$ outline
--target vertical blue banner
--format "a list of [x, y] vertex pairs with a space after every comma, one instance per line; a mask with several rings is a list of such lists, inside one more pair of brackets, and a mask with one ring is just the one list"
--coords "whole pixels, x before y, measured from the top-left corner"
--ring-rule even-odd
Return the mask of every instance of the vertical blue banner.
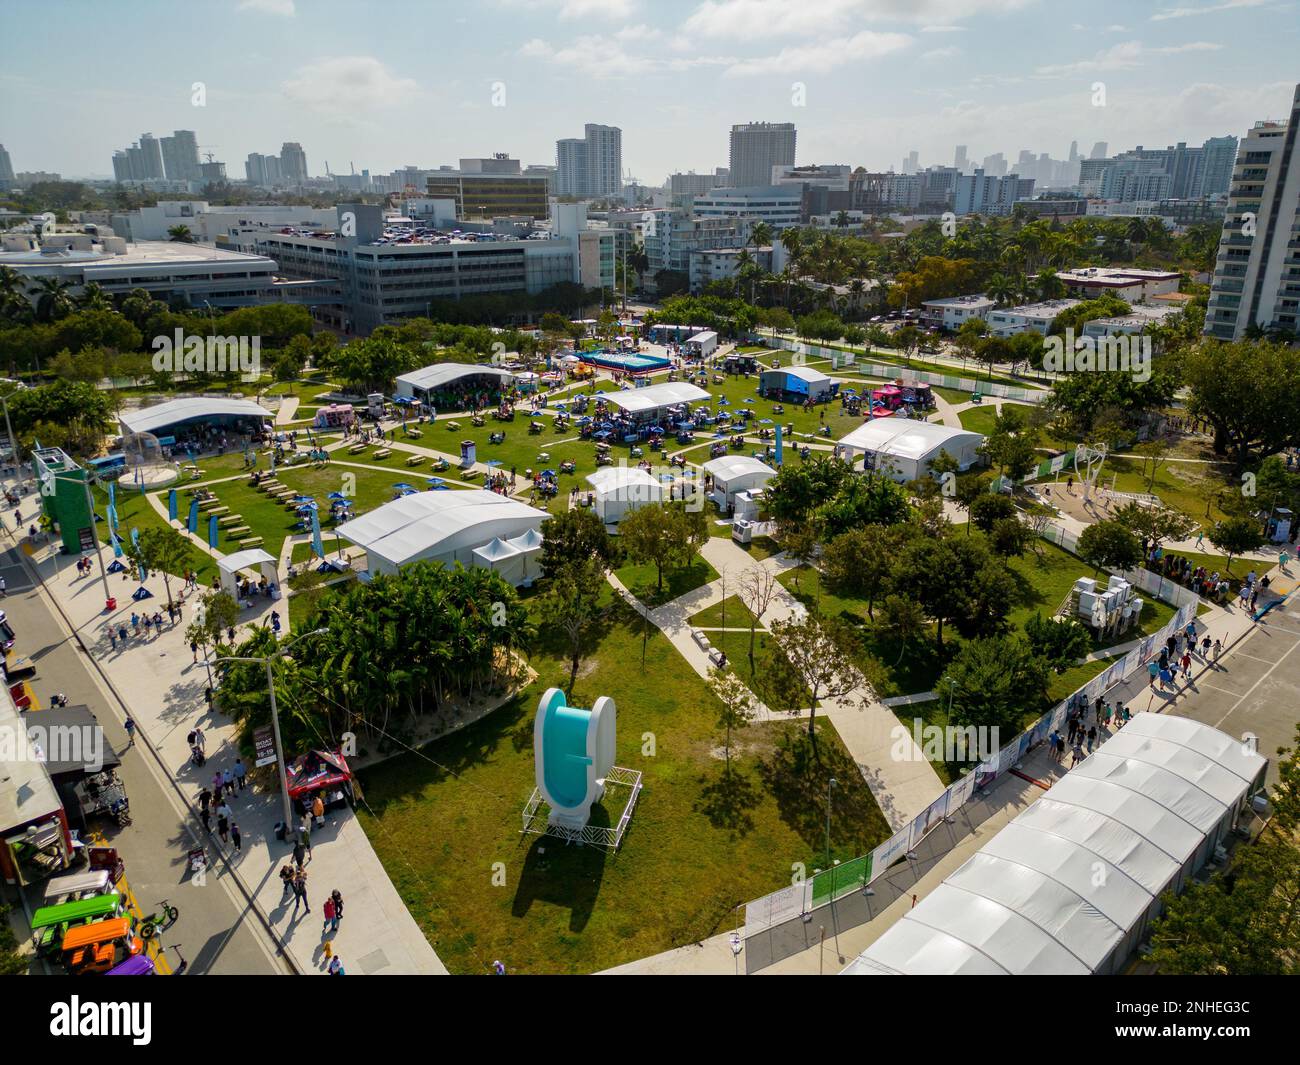
[[111, 502], [106, 509], [106, 515], [110, 531], [116, 531], [119, 520], [116, 508]]
[[109, 506], [115, 509], [115, 481], [110, 481], [108, 487], [108, 500]]
[[[133, 527], [130, 532], [131, 540], [134, 546], [138, 549], [139, 541], [139, 534], [138, 529]], [[141, 584], [144, 584], [147, 578], [147, 572], [142, 564], [139, 567], [139, 576]]]
[[168, 502], [168, 508], [169, 520], [173, 521], [177, 520], [178, 512], [177, 492], [174, 488], [169, 491]]
[[782, 465], [783, 457], [783, 428], [779, 423], [775, 429], [775, 438], [774, 445], [775, 461], [778, 466]]
[[208, 538], [209, 546], [215, 549], [218, 545], [219, 534], [218, 529], [218, 517], [214, 515], [210, 517], [208, 529]]
[[114, 553], [114, 558], [121, 558], [124, 553], [117, 535], [115, 526], [110, 524], [109, 532], [110, 538]]
[[317, 511], [314, 507], [311, 512], [312, 546], [312, 550], [314, 555], [319, 558], [324, 558], [324, 554]]
[[189, 533], [197, 534], [199, 508], [198, 499], [194, 498], [191, 502], [187, 525]]

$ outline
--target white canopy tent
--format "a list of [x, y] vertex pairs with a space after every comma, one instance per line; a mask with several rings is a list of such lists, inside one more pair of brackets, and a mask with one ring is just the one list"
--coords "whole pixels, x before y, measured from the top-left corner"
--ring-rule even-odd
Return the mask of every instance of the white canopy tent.
[[615, 524], [628, 513], [648, 503], [662, 502], [664, 495], [664, 486], [641, 467], [610, 466], [599, 469], [585, 478], [594, 490], [594, 511], [607, 524]]
[[396, 395], [423, 399], [430, 393], [454, 383], [477, 377], [496, 378], [498, 384], [503, 386], [512, 382], [513, 374], [508, 370], [490, 365], [451, 363], [438, 363], [396, 377]]
[[741, 455], [725, 455], [704, 463], [702, 469], [712, 477], [714, 487], [712, 498], [725, 511], [734, 501], [737, 494], [744, 491], [760, 489], [776, 475], [776, 471], [757, 458]]
[[519, 551], [523, 571], [520, 585], [529, 586], [541, 574], [540, 559], [545, 539], [537, 528], [530, 528], [520, 536], [505, 541], [508, 545]]
[[844, 970], [845, 974], [1111, 974], [1121, 969], [1160, 910], [1160, 895], [1181, 889], [1233, 827], [1248, 798], [1262, 786], [1267, 761], [1224, 733], [1193, 720], [1143, 712], [1017, 817]]
[[677, 405], [709, 401], [711, 397], [707, 391], [687, 382], [668, 382], [630, 390], [605, 393], [603, 397], [609, 404], [620, 409], [639, 422], [653, 421], [662, 411]]
[[391, 573], [411, 562], [425, 560], [473, 566], [475, 550], [497, 539], [506, 540], [539, 528], [549, 514], [515, 500], [482, 489], [461, 491], [419, 492], [399, 498], [338, 527], [337, 536], [367, 551], [367, 566], [372, 573]]
[[919, 479], [929, 473], [929, 465], [943, 450], [956, 459], [960, 469], [965, 470], [979, 460], [978, 450], [985, 438], [977, 433], [913, 419], [889, 417], [871, 419], [841, 438], [839, 447], [850, 455], [863, 454], [870, 456], [878, 470], [892, 470], [894, 479], [902, 481]]
[[261, 548], [253, 548], [226, 555], [218, 560], [218, 567], [222, 589], [238, 601], [238, 585], [239, 573], [244, 570], [259, 567], [262, 576], [267, 580], [268, 584], [278, 586], [278, 575], [276, 559]]
[[472, 550], [473, 565], [494, 570], [515, 587], [522, 583], [524, 574], [524, 553], [499, 538], [495, 538], [483, 546]]

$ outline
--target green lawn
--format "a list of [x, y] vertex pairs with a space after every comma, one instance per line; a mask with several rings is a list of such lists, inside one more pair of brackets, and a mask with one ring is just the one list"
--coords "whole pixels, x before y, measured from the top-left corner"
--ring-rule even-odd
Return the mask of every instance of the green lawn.
[[738, 595], [728, 595], [725, 600], [708, 607], [692, 616], [688, 622], [695, 627], [711, 627], [748, 628], [751, 622], [752, 614]]
[[[824, 795], [828, 776], [839, 781], [831, 837], [833, 857], [844, 860], [865, 852], [890, 834], [872, 796], [830, 725], [820, 724], [817, 759], [795, 723], [755, 725], [734, 736], [730, 779], [724, 773], [714, 699], [658, 630], [647, 627], [620, 603], [599, 646], [582, 671], [572, 702], [587, 707], [598, 695], [612, 696], [618, 707], [617, 764], [643, 772], [644, 790], [619, 853], [563, 845], [554, 839], [520, 836], [520, 811], [534, 787], [533, 722], [538, 698], [547, 687], [568, 682], [560, 648], [543, 643], [531, 657], [540, 678], [528, 690], [484, 720], [412, 754], [362, 772], [366, 801], [358, 816], [404, 901], [453, 974], [487, 973], [498, 958], [514, 973], [577, 973], [594, 971], [697, 941], [735, 926], [743, 918], [736, 907], [789, 883], [794, 862], [810, 870], [824, 863]], [[616, 817], [622, 806], [611, 801], [594, 809], [597, 822]]]
[[663, 588], [657, 587], [657, 569], [652, 563], [627, 564], [614, 572], [626, 588], [645, 604], [652, 607], [666, 603], [717, 579], [719, 575], [704, 558], [696, 556], [688, 566], [663, 570]]
[[[962, 428], [971, 431], [980, 433], [987, 436], [994, 431], [998, 409], [990, 405], [970, 408], [959, 413]], [[1002, 409], [1017, 408], [1027, 415], [1035, 409], [1027, 404], [1005, 403]]]
[[1152, 484], [1142, 473], [1143, 464], [1140, 457], [1114, 456], [1108, 458], [1102, 470], [1099, 483], [1110, 488], [1113, 480], [1115, 490], [1123, 492], [1154, 493], [1166, 505], [1182, 511], [1206, 528], [1228, 516], [1214, 503], [1216, 495], [1225, 490], [1235, 490], [1240, 487], [1226, 478], [1227, 465], [1212, 466], [1205, 463], [1171, 462], [1161, 466]]

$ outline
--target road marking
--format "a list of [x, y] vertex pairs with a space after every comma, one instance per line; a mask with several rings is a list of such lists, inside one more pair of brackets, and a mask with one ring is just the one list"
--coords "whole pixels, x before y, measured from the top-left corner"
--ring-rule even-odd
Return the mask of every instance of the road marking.
[[1236, 652], [1234, 657], [1238, 657], [1248, 659], [1266, 664], [1271, 664], [1273, 660], [1261, 658], [1257, 656], [1253, 656], [1240, 652]]
[[1249, 697], [1258, 686], [1288, 657], [1300, 646], [1300, 641], [1297, 641], [1260, 677], [1256, 681], [1218, 721], [1215, 727], [1221, 725], [1224, 720], [1233, 713], [1242, 702]]

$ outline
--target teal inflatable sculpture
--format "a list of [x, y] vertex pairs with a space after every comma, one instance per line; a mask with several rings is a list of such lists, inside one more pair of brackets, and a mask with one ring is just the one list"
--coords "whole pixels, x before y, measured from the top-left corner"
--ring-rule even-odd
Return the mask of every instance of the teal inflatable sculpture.
[[592, 805], [604, 795], [606, 777], [613, 766], [616, 746], [616, 710], [614, 701], [608, 697], [599, 697], [590, 710], [568, 706], [564, 690], [551, 687], [540, 698], [535, 724], [535, 771], [537, 786], [550, 808], [549, 822], [570, 829], [581, 829], [588, 824]]

